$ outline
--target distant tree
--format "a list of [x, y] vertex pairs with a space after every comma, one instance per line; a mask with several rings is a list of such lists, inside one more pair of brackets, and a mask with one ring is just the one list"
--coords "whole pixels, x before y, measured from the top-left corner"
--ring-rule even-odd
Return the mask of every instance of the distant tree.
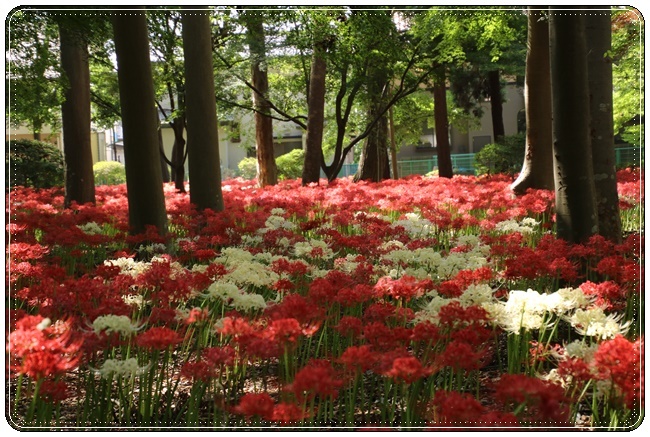
[[447, 109], [446, 90], [446, 70], [444, 65], [440, 65], [437, 69], [434, 79], [433, 91], [434, 101], [434, 114], [435, 130], [439, 177], [451, 178], [453, 175], [449, 137], [449, 121]]
[[581, 242], [598, 233], [598, 218], [594, 182], [590, 135], [589, 99], [587, 53], [584, 14], [556, 10], [552, 8], [550, 14], [550, 57], [553, 109], [553, 122], [556, 210], [557, 236], [569, 242]]
[[144, 11], [133, 10], [128, 12], [114, 12], [112, 18], [117, 64], [124, 139], [125, 164], [129, 215], [129, 225], [132, 233], [143, 233], [148, 225], [155, 226], [160, 234], [166, 233], [167, 219], [160, 167], [159, 142], [157, 133], [158, 121], [155, 105], [155, 99], [151, 66], [146, 16]]
[[189, 169], [190, 185], [190, 202], [200, 210], [209, 209], [220, 211], [224, 209], [221, 181], [218, 126], [216, 108], [212, 54], [212, 42], [210, 26], [210, 11], [206, 8], [204, 12], [182, 12], [182, 32], [185, 62], [185, 79]]
[[598, 217], [599, 234], [617, 243], [621, 242], [621, 226], [616, 178], [616, 160], [614, 146], [613, 117], [613, 86], [612, 65], [610, 57], [611, 43], [611, 11], [597, 7], [591, 10], [585, 15], [586, 27], [590, 114], [591, 120], [590, 131], [594, 178]]
[[327, 61], [325, 57], [328, 49], [332, 43], [332, 35], [327, 32], [328, 27], [328, 14], [316, 11], [311, 13], [314, 21], [313, 54], [312, 52], [307, 99], [308, 104], [307, 127], [304, 162], [302, 176], [302, 184], [318, 183], [320, 178], [320, 170], [323, 151], [323, 135], [325, 116], [326, 77], [327, 69]]
[[60, 113], [63, 97], [64, 83], [59, 79], [60, 75], [58, 32], [56, 22], [40, 11], [25, 8], [15, 10], [7, 20], [6, 35], [8, 43], [6, 62], [6, 100], [9, 105], [9, 120], [13, 126], [23, 124], [32, 131], [35, 140], [42, 140], [41, 132], [46, 125], [55, 130], [60, 127]]
[[[168, 163], [161, 140], [161, 158], [171, 166], [171, 177], [178, 192], [185, 192], [185, 163], [187, 156], [185, 134], [186, 125], [185, 102], [185, 89], [182, 55], [181, 57], [182, 42], [180, 31], [181, 16], [179, 12], [167, 8], [149, 12], [148, 17], [152, 53], [160, 60], [153, 65], [155, 90], [157, 91], [157, 106], [168, 122], [174, 134], [174, 140], [170, 159]], [[169, 104], [169, 108], [164, 107], [160, 102], [165, 98]]]
[[523, 194], [528, 188], [545, 189], [551, 190], [554, 186], [553, 173], [553, 156], [551, 82], [550, 71], [548, 15], [542, 11], [528, 7], [528, 49], [526, 59], [525, 90], [524, 88], [526, 115], [526, 148], [523, 166], [519, 175], [511, 187], [516, 194]]
[[270, 104], [268, 100], [268, 79], [264, 25], [264, 14], [259, 11], [243, 11], [242, 17], [247, 29], [247, 40], [252, 60], [251, 65], [252, 83], [254, 87], [253, 98], [253, 104], [255, 111], [256, 150], [258, 162], [258, 182], [259, 186], [275, 185], [277, 181], [277, 167], [275, 161], [273, 143], [273, 129]]

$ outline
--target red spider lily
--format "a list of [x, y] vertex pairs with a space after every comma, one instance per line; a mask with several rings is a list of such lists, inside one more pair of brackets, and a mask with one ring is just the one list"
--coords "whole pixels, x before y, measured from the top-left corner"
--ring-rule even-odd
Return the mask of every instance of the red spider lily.
[[213, 378], [218, 377], [218, 370], [209, 363], [205, 361], [200, 360], [198, 361], [189, 362], [184, 363], [182, 367], [180, 372], [180, 376], [191, 380], [196, 381], [209, 382]]
[[326, 397], [337, 398], [340, 387], [344, 384], [342, 380], [338, 379], [336, 372], [328, 360], [312, 359], [307, 364], [307, 365], [297, 372], [293, 382], [288, 389], [294, 393], [299, 400], [312, 398], [317, 395], [324, 399]]
[[289, 294], [285, 296], [280, 304], [272, 305], [265, 309], [264, 314], [273, 320], [293, 318], [297, 319], [300, 324], [310, 324], [322, 318], [322, 309], [318, 307], [302, 296], [298, 294]]
[[192, 308], [188, 316], [184, 321], [185, 324], [200, 323], [206, 321], [209, 317], [209, 312], [207, 308]]
[[279, 319], [271, 321], [270, 325], [266, 328], [266, 334], [270, 341], [274, 341], [280, 344], [285, 345], [289, 343], [295, 343], [302, 333], [302, 330], [299, 322], [294, 318], [288, 318], [284, 319]]
[[358, 284], [351, 288], [341, 288], [333, 300], [345, 308], [354, 306], [369, 301], [373, 298], [373, 289], [371, 286], [363, 284]]
[[429, 375], [431, 373], [431, 369], [424, 368], [419, 360], [415, 357], [398, 357], [393, 361], [391, 369], [386, 372], [385, 375], [392, 378], [397, 381], [402, 381], [407, 384], [411, 384], [417, 380]]
[[462, 370], [468, 372], [482, 368], [487, 364], [487, 359], [490, 353], [484, 349], [477, 350], [469, 344], [458, 340], [453, 340], [447, 345], [445, 349], [440, 355], [437, 360], [438, 364], [443, 367], [450, 367], [457, 371]]
[[376, 291], [378, 297], [389, 295], [394, 298], [399, 300], [403, 299], [407, 302], [414, 298], [421, 297], [424, 293], [432, 288], [432, 282], [429, 280], [418, 280], [411, 276], [405, 275], [400, 278], [395, 280], [389, 277], [381, 277], [373, 289]]
[[344, 365], [347, 371], [354, 373], [365, 372], [373, 367], [377, 358], [375, 354], [368, 345], [363, 345], [361, 346], [351, 346], [347, 348], [339, 358], [338, 361]]
[[452, 426], [456, 425], [462, 427], [466, 426], [469, 427], [478, 423], [479, 419], [487, 410], [474, 398], [470, 395], [456, 392], [439, 390], [435, 394], [431, 404], [433, 412], [434, 425], [445, 426]]
[[565, 396], [563, 387], [534, 377], [523, 375], [504, 374], [496, 384], [495, 398], [504, 405], [514, 404], [515, 407], [525, 403], [528, 407], [526, 421], [540, 424], [557, 425], [568, 425], [570, 401]]
[[213, 366], [232, 366], [235, 360], [236, 356], [236, 351], [230, 346], [229, 345], [222, 347], [215, 347], [207, 348], [202, 351], [202, 358], [209, 362]]
[[337, 331], [342, 335], [346, 336], [350, 336], [354, 338], [358, 337], [361, 333], [363, 329], [363, 322], [359, 318], [351, 316], [343, 316], [339, 321], [339, 323], [333, 328]]
[[559, 362], [558, 367], [558, 374], [563, 378], [570, 377], [573, 382], [578, 384], [581, 386], [594, 378], [594, 376], [591, 371], [591, 367], [584, 359], [575, 357], [567, 357]]
[[242, 415], [249, 419], [255, 417], [268, 420], [271, 420], [273, 416], [275, 402], [268, 393], [264, 392], [265, 393], [248, 393], [244, 395], [236, 406], [232, 407], [231, 411], [236, 414]]
[[612, 281], [607, 281], [596, 284], [590, 281], [585, 282], [578, 287], [587, 295], [595, 296], [596, 298], [594, 304], [607, 310], [619, 310], [624, 309], [627, 303], [627, 291], [621, 287], [616, 283]]
[[137, 336], [135, 340], [136, 345], [143, 348], [157, 350], [164, 350], [170, 347], [178, 344], [183, 341], [183, 337], [177, 332], [166, 327], [153, 327]]
[[55, 381], [47, 379], [48, 380], [44, 380], [40, 387], [39, 392], [39, 397], [45, 401], [54, 404], [60, 403], [62, 401], [66, 400], [71, 394], [67, 384], [63, 381]]
[[594, 356], [594, 362], [595, 372], [598, 379], [611, 380], [618, 388], [624, 397], [626, 406], [630, 408], [640, 403], [641, 397], [641, 382], [643, 378], [643, 366], [642, 359], [643, 341], [631, 342], [620, 335], [615, 338], [604, 342], [600, 344]]
[[48, 325], [48, 321], [41, 316], [25, 316], [15, 324], [17, 329], [10, 333], [6, 348], [12, 362], [11, 370], [20, 374], [25, 374], [35, 380], [46, 377], [57, 377], [78, 366], [80, 358], [80, 350], [83, 342], [81, 338], [72, 340], [73, 333], [70, 322], [60, 322], [58, 326]]
[[395, 348], [408, 342], [412, 334], [412, 330], [409, 328], [399, 327], [391, 328], [380, 322], [373, 322], [364, 326], [363, 335], [364, 339], [375, 348], [382, 351]]
[[289, 425], [295, 425], [299, 423], [304, 419], [311, 416], [298, 405], [282, 402], [274, 406], [271, 416], [268, 420], [272, 421], [284, 426]]
[[453, 329], [458, 329], [470, 325], [485, 325], [489, 320], [488, 314], [482, 307], [474, 305], [464, 307], [457, 301], [453, 301], [441, 308], [438, 315], [439, 317], [440, 325], [446, 327]]
[[12, 259], [12, 260], [19, 261], [36, 260], [40, 259], [50, 252], [49, 247], [38, 244], [31, 244], [16, 242], [18, 243], [11, 243], [8, 248], [8, 251]]

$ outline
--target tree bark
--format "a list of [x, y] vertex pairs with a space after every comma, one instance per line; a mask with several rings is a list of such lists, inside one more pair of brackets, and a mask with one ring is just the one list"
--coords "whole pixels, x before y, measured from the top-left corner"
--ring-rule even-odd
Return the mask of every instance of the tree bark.
[[585, 17], [587, 42], [591, 126], [590, 133], [595, 190], [598, 216], [599, 234], [616, 243], [621, 243], [621, 226], [616, 176], [616, 162], [614, 146], [613, 121], [613, 93], [612, 62], [608, 55], [611, 48], [611, 12], [599, 10], [590, 13]]
[[172, 178], [175, 184], [175, 188], [181, 193], [185, 193], [185, 151], [186, 141], [184, 137], [185, 125], [185, 115], [175, 118], [170, 124], [174, 134], [174, 141], [172, 149]]
[[557, 236], [567, 241], [577, 243], [582, 242], [598, 232], [598, 220], [595, 196], [589, 126], [589, 101], [587, 59], [584, 14], [569, 14], [563, 11], [558, 12], [550, 11], [550, 56], [553, 108], [553, 125], [555, 180]]
[[553, 167], [552, 111], [548, 20], [541, 11], [528, 8], [528, 49], [526, 59], [525, 90], [526, 126], [526, 143], [525, 156], [521, 172], [511, 187], [516, 194], [522, 194], [529, 188], [554, 190]]
[[309, 85], [308, 114], [305, 153], [302, 177], [302, 186], [306, 185], [310, 183], [318, 183], [320, 178], [321, 157], [323, 153], [322, 149], [322, 145], [324, 122], [325, 88], [326, 70], [327, 66], [324, 57], [324, 49], [316, 43], [312, 57]]
[[378, 182], [385, 179], [387, 169], [389, 179], [390, 173], [388, 166], [388, 118], [384, 108], [385, 104], [384, 91], [389, 79], [386, 71], [381, 65], [369, 68], [367, 80], [367, 87], [369, 102], [369, 106], [367, 110], [367, 121], [370, 122], [377, 120], [376, 124], [372, 127], [369, 134], [365, 140], [361, 154], [360, 161], [357, 173], [354, 178], [355, 181], [364, 180]]
[[114, 13], [113, 18], [114, 39], [118, 68], [118, 75], [124, 139], [125, 167], [126, 174], [130, 232], [135, 234], [143, 233], [148, 225], [155, 226], [160, 234], [166, 233], [167, 219], [162, 183], [159, 143], [157, 134], [158, 120], [155, 104], [155, 99], [149, 54], [148, 31], [145, 13], [133, 11], [128, 13]]
[[488, 72], [488, 87], [490, 98], [490, 103], [492, 119], [494, 142], [499, 142], [504, 137], [505, 133], [503, 117], [503, 98], [501, 92], [501, 87], [500, 74], [499, 70], [493, 70]]
[[258, 167], [257, 180], [260, 187], [277, 184], [277, 168], [274, 155], [272, 118], [267, 115], [271, 113], [271, 106], [267, 99], [268, 93], [268, 76], [266, 68], [266, 54], [265, 37], [262, 18], [257, 16], [258, 12], [248, 12], [243, 15], [246, 22], [248, 43], [252, 59], [252, 84], [258, 92], [253, 91], [253, 105], [255, 109], [256, 143], [256, 152]]
[[390, 141], [390, 161], [392, 165], [392, 175], [395, 180], [399, 179], [399, 174], [397, 158], [397, 150], [395, 136], [395, 128], [393, 114], [393, 110], [392, 105], [389, 109], [389, 119]]
[[446, 95], [446, 77], [444, 67], [440, 67], [436, 73], [434, 80], [433, 94], [434, 100], [434, 117], [439, 176], [440, 177], [453, 178], [453, 172], [450, 149], [449, 136], [449, 128]]
[[203, 12], [183, 12], [182, 21], [182, 32], [185, 60], [185, 77], [188, 157], [189, 161], [190, 193], [190, 202], [200, 210], [210, 209], [216, 211], [222, 211], [224, 207], [221, 185], [221, 178], [218, 130], [212, 57], [212, 46], [209, 11]]
[[91, 122], [90, 109], [90, 75], [87, 44], [80, 35], [64, 26], [59, 25], [60, 34], [61, 66], [67, 77], [69, 86], [65, 93], [65, 99], [61, 107], [62, 113], [64, 144], [64, 155], [66, 171], [65, 180], [65, 207], [69, 208], [74, 201], [78, 204], [95, 203], [95, 193], [93, 167], [90, 133]]

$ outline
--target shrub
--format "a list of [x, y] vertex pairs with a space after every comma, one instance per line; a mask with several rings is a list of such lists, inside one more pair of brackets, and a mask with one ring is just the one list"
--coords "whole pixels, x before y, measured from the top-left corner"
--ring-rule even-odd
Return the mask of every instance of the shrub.
[[288, 153], [280, 156], [276, 160], [278, 171], [278, 179], [293, 179], [300, 178], [302, 175], [304, 160], [304, 150], [300, 149], [294, 149]]
[[126, 182], [125, 168], [124, 165], [116, 161], [100, 161], [93, 166], [93, 170], [95, 182], [96, 185], [118, 185]]
[[520, 171], [523, 163], [525, 152], [525, 134], [521, 133], [505, 137], [496, 143], [488, 144], [475, 155], [475, 167], [477, 175], [488, 174], [503, 173], [512, 175]]
[[22, 139], [10, 141], [6, 150], [6, 187], [21, 186], [39, 188], [49, 188], [59, 186], [63, 186], [65, 177], [63, 156], [58, 148], [52, 144], [33, 140]]
[[238, 165], [238, 168], [242, 177], [245, 179], [252, 180], [256, 178], [257, 170], [257, 159], [253, 157], [249, 157], [242, 159]]
[[[302, 176], [302, 172], [304, 160], [304, 151], [301, 149], [295, 149], [287, 153], [276, 158], [277, 171], [279, 180], [291, 179], [295, 179]], [[257, 174], [257, 160], [254, 156], [248, 158], [244, 158], [238, 165], [239, 172], [244, 179], [252, 180], [256, 178]]]

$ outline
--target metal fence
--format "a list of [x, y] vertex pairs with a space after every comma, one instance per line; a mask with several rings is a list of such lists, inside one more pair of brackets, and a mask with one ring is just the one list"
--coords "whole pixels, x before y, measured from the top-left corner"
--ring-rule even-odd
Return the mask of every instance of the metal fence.
[[[438, 169], [438, 160], [436, 155], [428, 159], [398, 161], [398, 166], [399, 176], [403, 177], [411, 175], [424, 175]], [[637, 166], [642, 166], [644, 162], [644, 149], [637, 147], [615, 148], [617, 167]], [[454, 174], [475, 174], [475, 170], [474, 163], [476, 154], [471, 153], [467, 154], [451, 154], [452, 167]], [[338, 177], [344, 177], [354, 175], [358, 169], [358, 163], [343, 165]]]

